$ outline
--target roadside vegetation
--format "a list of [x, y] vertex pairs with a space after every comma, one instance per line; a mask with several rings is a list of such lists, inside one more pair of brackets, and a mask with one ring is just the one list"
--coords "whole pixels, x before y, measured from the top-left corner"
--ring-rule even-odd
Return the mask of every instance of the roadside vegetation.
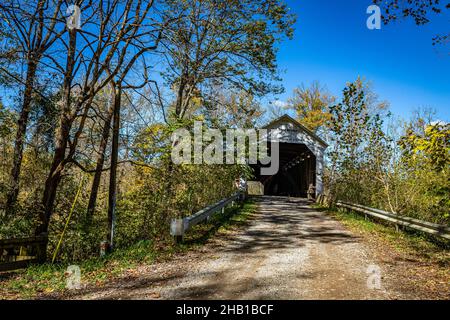
[[401, 226], [397, 230], [394, 224], [374, 218], [366, 217], [362, 214], [349, 210], [334, 208], [326, 208], [316, 204], [317, 209], [325, 212], [342, 223], [352, 231], [362, 236], [372, 243], [377, 242], [378, 245], [383, 244], [402, 255], [409, 256], [414, 256], [425, 261], [435, 263], [442, 267], [450, 268], [450, 241]]
[[[94, 286], [99, 286], [108, 281], [121, 276], [128, 271], [134, 269], [140, 265], [150, 265], [155, 262], [169, 260], [174, 254], [179, 255], [202, 246], [212, 237], [243, 227], [255, 211], [257, 205], [249, 198], [241, 205], [226, 208], [224, 214], [217, 213], [207, 222], [197, 225], [187, 233], [183, 243], [177, 244], [172, 241], [156, 243], [148, 240], [141, 241], [126, 248], [116, 250], [103, 258], [97, 257], [81, 261], [78, 266], [81, 272], [81, 287]], [[60, 295], [68, 291], [66, 287], [68, 278], [67, 269], [70, 263], [60, 263], [52, 264], [48, 263], [43, 265], [34, 265], [24, 270], [0, 274], [0, 297], [7, 299], [20, 299], [35, 298], [41, 295]]]
[[389, 102], [381, 101], [368, 82], [361, 77], [354, 81], [347, 83], [340, 98], [332, 97], [322, 85], [314, 83], [309, 87], [302, 86], [296, 89], [288, 107], [296, 112], [298, 120], [314, 131], [321, 133], [329, 144], [326, 155], [326, 163], [324, 181], [327, 204], [331, 205], [338, 200], [356, 203], [439, 224], [450, 225], [450, 123], [437, 119], [432, 109], [423, 108], [413, 111], [408, 119], [395, 118], [389, 110]]

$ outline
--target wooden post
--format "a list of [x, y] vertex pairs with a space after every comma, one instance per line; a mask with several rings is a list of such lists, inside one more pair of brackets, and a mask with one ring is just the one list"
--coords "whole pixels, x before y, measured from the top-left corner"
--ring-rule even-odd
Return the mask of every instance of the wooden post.
[[48, 242], [48, 235], [47, 233], [43, 233], [38, 236], [42, 237], [42, 241], [37, 244], [36, 249], [36, 258], [39, 264], [40, 263], [44, 263], [46, 260], [46, 250]]

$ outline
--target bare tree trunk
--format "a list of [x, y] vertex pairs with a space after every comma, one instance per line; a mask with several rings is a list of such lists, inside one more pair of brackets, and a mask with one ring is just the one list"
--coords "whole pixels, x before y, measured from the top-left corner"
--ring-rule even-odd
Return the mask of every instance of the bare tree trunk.
[[184, 95], [184, 91], [186, 86], [186, 79], [187, 75], [186, 72], [183, 72], [183, 74], [180, 78], [180, 82], [177, 94], [177, 97], [175, 107], [175, 115], [177, 119], [180, 118], [181, 118], [182, 112], [182, 108]]
[[[10, 21], [20, 32], [18, 33], [29, 46], [27, 49], [27, 72], [25, 82], [25, 86], [20, 114], [18, 122], [15, 144], [14, 148], [13, 163], [10, 178], [11, 187], [7, 195], [6, 208], [6, 214], [13, 213], [19, 192], [19, 188], [20, 176], [26, 132], [31, 108], [33, 91], [35, 83], [38, 64], [46, 50], [60, 35], [55, 35], [55, 38], [50, 39], [56, 23], [52, 22], [48, 25], [45, 24], [45, 8], [48, 4], [46, 0], [39, 0], [36, 5], [36, 11], [32, 17], [32, 21], [30, 25], [22, 24], [20, 17], [23, 13], [20, 8], [12, 6], [5, 11]], [[54, 14], [58, 13], [62, 1], [59, 1], [56, 5]], [[47, 36], [44, 37], [44, 30], [47, 30]], [[27, 12], [26, 15], [31, 15]]]
[[37, 66], [36, 61], [33, 57], [29, 57], [29, 63], [28, 61], [26, 80], [21, 111], [20, 114], [16, 136], [14, 149], [13, 164], [10, 179], [11, 187], [7, 196], [6, 211], [7, 215], [13, 212], [15, 203], [16, 203], [19, 191], [19, 182], [23, 153], [26, 132], [29, 116], [31, 109], [32, 95], [33, 87], [35, 82]]
[[117, 172], [119, 141], [120, 119], [121, 97], [121, 89], [120, 85], [114, 89], [114, 103], [113, 126], [113, 132], [112, 143], [111, 158], [110, 179], [109, 186], [108, 209], [108, 232], [109, 250], [112, 250], [114, 245], [114, 234], [117, 193], [117, 187], [116, 183], [117, 177]]
[[52, 212], [58, 186], [61, 179], [61, 175], [64, 168], [64, 162], [66, 159], [66, 149], [68, 144], [72, 122], [71, 107], [71, 89], [73, 77], [73, 73], [75, 54], [77, 29], [69, 30], [69, 45], [66, 66], [66, 70], [63, 87], [63, 107], [60, 119], [59, 129], [57, 129], [55, 150], [50, 171], [46, 180], [44, 190], [42, 204], [43, 208], [40, 212], [40, 225], [36, 228], [36, 233], [39, 234], [44, 232], [47, 233], [49, 222]]
[[60, 127], [57, 134], [55, 151], [50, 171], [45, 184], [42, 205], [43, 205], [43, 209], [40, 214], [40, 225], [37, 230], [37, 233], [47, 232], [50, 217], [52, 213], [54, 203], [58, 186], [61, 179], [61, 175], [64, 168], [64, 164], [67, 145], [70, 133], [70, 119], [67, 115], [63, 115], [60, 123]]
[[99, 186], [100, 186], [102, 172], [105, 160], [105, 153], [108, 142], [111, 126], [112, 119], [114, 110], [109, 110], [102, 131], [102, 135], [100, 144], [99, 149], [99, 153], [97, 158], [96, 167], [92, 184], [88, 206], [87, 210], [86, 219], [86, 226], [90, 226], [89, 225], [92, 220], [92, 217], [95, 211], [96, 203], [98, 195]]

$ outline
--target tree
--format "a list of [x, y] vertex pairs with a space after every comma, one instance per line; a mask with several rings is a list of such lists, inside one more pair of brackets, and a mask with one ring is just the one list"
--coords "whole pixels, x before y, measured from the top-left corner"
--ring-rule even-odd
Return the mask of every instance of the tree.
[[[149, 19], [151, 9], [153, 5], [153, 0], [127, 0], [123, 2], [101, 2], [85, 14], [91, 19], [84, 19], [84, 24], [90, 28], [72, 29], [66, 44], [67, 49], [66, 66], [62, 69], [64, 76], [59, 123], [57, 133], [54, 153], [50, 170], [45, 183], [42, 201], [43, 208], [40, 213], [40, 224], [37, 229], [36, 233], [47, 232], [57, 191], [63, 172], [68, 164], [73, 164], [85, 171], [90, 172], [78, 160], [77, 147], [82, 138], [87, 120], [93, 112], [92, 105], [97, 94], [109, 84], [117, 75], [122, 73], [123, 69], [130, 68], [134, 62], [133, 58], [127, 59], [133, 50], [146, 52], [154, 49], [154, 42], [157, 37], [159, 28], [154, 26]], [[78, 45], [77, 36], [80, 32], [83, 43]], [[76, 85], [77, 91], [72, 90]]]
[[226, 91], [219, 87], [215, 89], [215, 103], [205, 102], [203, 107], [200, 111], [205, 118], [206, 122], [215, 128], [253, 128], [258, 126], [258, 122], [264, 113], [260, 102], [253, 96], [248, 94], [244, 91], [237, 92], [231, 91]]
[[450, 124], [440, 121], [433, 121], [433, 114], [428, 110], [419, 110], [406, 125], [397, 142], [400, 155], [397, 160], [397, 174], [391, 182], [396, 191], [396, 197], [398, 201], [397, 212], [433, 222], [448, 224], [450, 216], [450, 200], [449, 196], [450, 190], [449, 178], [450, 168], [450, 150], [449, 146], [450, 136]]
[[[94, 176], [91, 189], [90, 198], [87, 210], [87, 222], [88, 224], [95, 209], [97, 196], [104, 164], [105, 160], [105, 153], [111, 129], [111, 124], [113, 123], [112, 129], [113, 133], [110, 174], [110, 191], [108, 215], [111, 228], [114, 214], [116, 186], [116, 174], [118, 162], [120, 121], [120, 115], [123, 95], [124, 91], [130, 90], [131, 91], [143, 88], [154, 81], [148, 79], [146, 60], [146, 53], [156, 50], [162, 38], [162, 30], [173, 20], [177, 19], [177, 17], [172, 17], [167, 21], [162, 22], [157, 31], [152, 30], [155, 34], [155, 38], [150, 42], [137, 38], [138, 42], [131, 45], [137, 50], [132, 53], [127, 52], [127, 56], [122, 57], [121, 67], [115, 70], [106, 70], [109, 75], [114, 74], [110, 81], [111, 101], [108, 108], [103, 126]], [[134, 83], [133, 79], [139, 79], [140, 83]], [[111, 229], [109, 240], [112, 245]], [[140, 66], [137, 63], [141, 58], [142, 62]], [[134, 69], [139, 69], [141, 66], [141, 71], [136, 72]], [[152, 1], [147, 4], [152, 5]], [[149, 30], [144, 31], [149, 32]]]
[[[147, 73], [144, 62], [144, 71], [142, 84], [138, 85], [126, 85], [127, 81], [127, 77], [137, 60], [145, 53], [156, 49], [161, 39], [162, 35], [160, 30], [155, 43], [151, 46], [145, 46], [135, 54], [131, 55], [130, 59], [111, 81], [111, 88], [113, 100], [112, 117], [108, 119], [113, 122], [112, 131], [111, 162], [109, 187], [108, 206], [108, 233], [109, 249], [111, 250], [113, 246], [113, 242], [116, 206], [117, 198], [117, 171], [119, 155], [119, 143], [120, 121], [120, 116], [122, 104], [122, 98], [124, 90], [141, 88], [148, 84]], [[92, 191], [96, 192], [94, 183]], [[96, 187], [98, 190], [98, 185]]]
[[11, 152], [12, 147], [11, 141], [13, 137], [13, 133], [15, 128], [16, 116], [14, 113], [4, 107], [0, 100], [0, 139], [1, 151], [0, 157], [1, 161], [0, 172], [0, 192], [3, 193], [7, 191], [6, 184], [2, 184], [3, 180], [8, 180], [2, 175], [7, 171], [9, 167], [8, 162]]
[[[32, 97], [36, 80], [38, 67], [45, 54], [55, 43], [65, 31], [65, 27], [61, 28], [58, 22], [62, 20], [60, 16], [61, 7], [64, 1], [60, 0], [55, 1], [47, 0], [25, 1], [19, 0], [6, 0], [0, 5], [2, 22], [2, 26], [7, 26], [8, 30], [7, 34], [14, 39], [11, 43], [19, 45], [15, 52], [19, 57], [20, 61], [25, 65], [26, 72], [23, 82], [20, 78], [19, 84], [24, 86], [16, 133], [13, 162], [11, 173], [11, 186], [7, 198], [6, 212], [11, 213], [19, 192], [19, 181], [26, 131], [32, 104]], [[15, 77], [13, 74], [4, 69], [9, 76]]]
[[421, 122], [424, 130], [418, 130], [411, 124], [407, 127], [406, 134], [401, 137], [399, 141], [399, 145], [403, 152], [403, 158], [405, 162], [410, 164], [419, 161], [423, 161], [427, 165], [431, 166], [432, 169], [438, 172], [450, 169], [450, 124], [441, 122], [431, 123], [426, 124], [423, 120]]
[[288, 108], [292, 109], [296, 112], [298, 121], [314, 132], [316, 132], [323, 128], [330, 119], [329, 106], [333, 103], [335, 99], [325, 88], [321, 86], [319, 82], [313, 82], [308, 89], [303, 83], [302, 86], [295, 88], [293, 93], [293, 97], [288, 100]]
[[282, 89], [273, 83], [278, 81], [276, 61], [276, 44], [284, 37], [292, 37], [292, 25], [295, 20], [284, 3], [278, 0], [222, 0], [218, 1], [208, 0], [168, 0], [163, 14], [169, 16], [177, 15], [183, 17], [167, 29], [162, 44], [163, 53], [167, 68], [162, 73], [166, 85], [175, 92], [173, 111], [174, 118], [181, 119], [191, 110], [193, 100], [217, 102], [213, 94], [215, 86], [221, 86], [226, 90], [244, 91], [248, 94], [257, 97], [273, 92], [278, 92]]
[[366, 195], [361, 190], [363, 175], [366, 169], [371, 166], [376, 169], [380, 168], [379, 158], [377, 154], [371, 153], [367, 153], [367, 150], [372, 150], [371, 142], [382, 149], [383, 143], [381, 113], [385, 108], [385, 104], [377, 102], [372, 94], [368, 85], [359, 78], [355, 81], [347, 84], [343, 91], [343, 96], [342, 101], [330, 107], [330, 112], [331, 116], [328, 126], [331, 132], [331, 144], [329, 154], [331, 164], [329, 182], [332, 196], [341, 196], [354, 201], [359, 200]]
[[[412, 18], [418, 27], [429, 23], [431, 18], [430, 14], [441, 14], [450, 8], [450, 3], [445, 4], [440, 0], [430, 0], [426, 1], [420, 0], [373, 0], [373, 3], [380, 6], [383, 12], [382, 18], [384, 25], [402, 18]], [[433, 39], [433, 45], [446, 43], [450, 38], [450, 34], [445, 34], [443, 35], [436, 35]]]

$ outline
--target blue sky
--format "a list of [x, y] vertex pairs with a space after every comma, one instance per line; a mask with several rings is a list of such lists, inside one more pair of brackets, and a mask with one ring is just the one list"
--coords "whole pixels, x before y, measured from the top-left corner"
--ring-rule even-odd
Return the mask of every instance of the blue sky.
[[413, 110], [422, 107], [430, 107], [437, 110], [436, 119], [450, 121], [450, 46], [432, 46], [432, 37], [436, 34], [444, 34], [450, 31], [450, 15], [432, 16], [432, 22], [424, 26], [416, 26], [413, 21], [405, 19], [387, 26], [382, 25], [381, 30], [369, 30], [366, 26], [366, 21], [369, 16], [366, 12], [367, 7], [371, 4], [371, 0], [286, 0], [290, 8], [298, 17], [294, 39], [281, 43], [278, 55], [279, 66], [286, 92], [278, 97], [281, 101], [286, 101], [294, 88], [302, 83], [308, 84], [315, 80], [319, 81], [339, 98], [346, 82], [354, 80], [359, 75], [371, 82], [373, 90], [378, 94], [380, 99], [390, 102], [391, 111], [396, 115], [407, 119]]

